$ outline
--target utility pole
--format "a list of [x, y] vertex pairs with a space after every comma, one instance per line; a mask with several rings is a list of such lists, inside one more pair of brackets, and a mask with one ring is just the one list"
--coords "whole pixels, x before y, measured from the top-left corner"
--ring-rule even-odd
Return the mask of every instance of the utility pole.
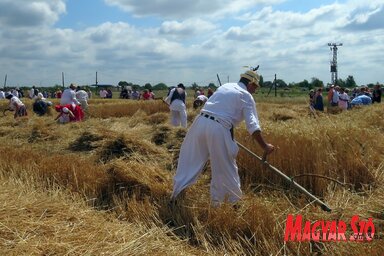
[[329, 45], [331, 52], [332, 50], [332, 58], [330, 62], [330, 63], [331, 81], [333, 85], [336, 85], [338, 79], [338, 75], [337, 58], [337, 54], [338, 46], [342, 46], [344, 44], [340, 43], [328, 43], [328, 47]]
[[268, 97], [270, 93], [273, 87], [274, 87], [275, 95], [276, 98], [277, 96], [277, 84], [276, 86], [277, 80], [277, 76], [275, 73], [274, 80], [267, 95]]
[[65, 85], [64, 76], [64, 72], [62, 72], [62, 86], [64, 89]]
[[4, 86], [3, 87], [5, 91], [7, 80], [7, 74], [5, 75]]
[[97, 78], [98, 75], [96, 70], [96, 82], [95, 80], [96, 87], [98, 84], [98, 76]]
[[219, 84], [220, 87], [222, 85], [220, 79], [219, 75], [217, 73], [217, 77]]
[[277, 97], [277, 78], [275, 73], [274, 83], [275, 91], [275, 97]]

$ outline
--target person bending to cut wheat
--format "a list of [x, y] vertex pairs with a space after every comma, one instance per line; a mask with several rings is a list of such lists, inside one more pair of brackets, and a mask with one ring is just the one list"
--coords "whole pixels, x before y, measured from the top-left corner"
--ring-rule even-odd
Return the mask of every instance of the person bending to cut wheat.
[[173, 202], [177, 201], [178, 195], [185, 189], [192, 184], [196, 182], [206, 162], [210, 160], [212, 171], [212, 175], [210, 187], [210, 193], [212, 205], [217, 206], [226, 201], [230, 203], [235, 203], [241, 198], [242, 193], [236, 160], [239, 148], [233, 137], [233, 128], [244, 120], [248, 131], [256, 142], [262, 147], [266, 154], [270, 154], [274, 150], [274, 146], [266, 142], [261, 134], [261, 130], [257, 113], [255, 101], [252, 95], [259, 86], [259, 82], [260, 78], [256, 71], [250, 70], [241, 74], [239, 83], [228, 83], [223, 85], [209, 98], [189, 129], [181, 146], [177, 169], [174, 179], [173, 190], [171, 198]]

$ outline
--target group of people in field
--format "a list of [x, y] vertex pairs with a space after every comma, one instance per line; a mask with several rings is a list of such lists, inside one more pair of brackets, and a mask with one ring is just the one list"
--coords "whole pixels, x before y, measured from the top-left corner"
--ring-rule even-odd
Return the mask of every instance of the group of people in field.
[[[187, 127], [187, 112], [185, 100], [186, 100], [187, 94], [185, 90], [185, 86], [181, 83], [174, 87], [170, 88], [164, 102], [169, 105], [170, 110], [171, 114], [171, 124], [174, 126], [181, 126], [185, 128]], [[197, 88], [195, 91], [193, 106], [194, 110], [195, 109], [201, 108], [208, 100], [212, 95], [213, 91], [210, 87], [209, 89], [206, 97], [203, 88]]]
[[[206, 162], [210, 159], [211, 173], [210, 196], [212, 206], [218, 206], [225, 202], [235, 204], [243, 197], [236, 159], [239, 147], [234, 137], [234, 128], [244, 121], [251, 140], [261, 147], [265, 157], [273, 152], [275, 147], [264, 139], [256, 108], [255, 98], [251, 95], [259, 88], [260, 75], [254, 70], [249, 70], [241, 74], [238, 82], [222, 84], [215, 92], [209, 88], [206, 94], [201, 88], [195, 91], [193, 108], [200, 110], [188, 130], [181, 146], [176, 173], [175, 173], [171, 198], [172, 205], [177, 205], [185, 193], [185, 189], [195, 183], [202, 172]], [[378, 85], [372, 91], [363, 86], [350, 92], [337, 86], [330, 86], [327, 96], [328, 107], [333, 108], [347, 109], [357, 105], [365, 105], [381, 102], [382, 88]], [[53, 108], [59, 113], [55, 119], [60, 123], [82, 121], [88, 106], [89, 93], [72, 84], [60, 94], [60, 104]], [[176, 87], [170, 88], [167, 95], [163, 100], [169, 106], [172, 125], [187, 128], [186, 90], [184, 85], [180, 82]], [[15, 118], [27, 115], [27, 109], [21, 100], [11, 92], [7, 92], [5, 96], [10, 101], [9, 108], [15, 111]], [[123, 90], [119, 98], [148, 100], [155, 99], [153, 92], [147, 89], [143, 92]], [[323, 92], [321, 88], [310, 92], [310, 107], [320, 111], [324, 110]], [[44, 96], [32, 88], [30, 94], [36, 102], [43, 102], [50, 105]], [[100, 98], [107, 98], [103, 96], [109, 92], [100, 92]], [[42, 110], [39, 114], [44, 115]]]
[[64, 123], [82, 121], [84, 118], [84, 111], [87, 111], [88, 107], [88, 97], [89, 97], [87, 92], [76, 85], [72, 83], [68, 88], [64, 90], [61, 96], [60, 100], [60, 104], [55, 106], [55, 110], [59, 113], [58, 114], [55, 119], [60, 123]]
[[[89, 93], [76, 85], [72, 83], [69, 87], [62, 92], [55, 93], [55, 97], [60, 98], [60, 103], [53, 108], [59, 113], [54, 119], [60, 123], [64, 123], [82, 121], [84, 118], [84, 112], [87, 112], [88, 106]], [[3, 113], [7, 110], [14, 112], [14, 118], [16, 118], [28, 116], [28, 112], [26, 106], [21, 100], [22, 94], [16, 94], [15, 89], [7, 92], [0, 91], [0, 98], [8, 99], [9, 103], [8, 107]], [[39, 116], [43, 116], [50, 112], [53, 105], [53, 103], [46, 98], [34, 85], [28, 92], [28, 98], [33, 99], [32, 110]]]
[[[332, 85], [328, 88], [327, 97], [327, 101], [326, 103], [329, 110], [339, 110], [344, 111], [352, 108], [358, 106], [368, 105], [381, 102], [382, 93], [383, 89], [378, 83], [371, 89], [366, 86], [357, 87], [352, 90], [338, 86]], [[316, 90], [311, 90], [309, 93], [309, 104], [311, 110], [324, 111], [323, 90], [321, 87]]]
[[145, 89], [141, 92], [136, 89], [127, 88], [123, 88], [120, 93], [119, 98], [122, 99], [142, 100], [153, 100], [156, 98], [154, 92], [151, 90], [153, 89]]

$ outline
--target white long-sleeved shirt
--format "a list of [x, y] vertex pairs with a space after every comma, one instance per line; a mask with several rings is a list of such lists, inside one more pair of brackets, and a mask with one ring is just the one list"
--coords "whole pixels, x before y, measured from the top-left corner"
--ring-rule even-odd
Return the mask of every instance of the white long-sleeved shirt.
[[261, 130], [257, 113], [256, 106], [253, 96], [247, 91], [246, 87], [243, 83], [240, 82], [236, 83], [228, 83], [220, 86], [214, 94], [207, 101], [201, 111], [202, 112], [213, 116], [219, 119], [222, 124], [229, 128], [233, 126], [237, 126], [240, 122], [244, 120], [246, 125], [247, 131], [251, 134], [258, 130]]
[[88, 93], [86, 91], [82, 90], [78, 90], [77, 92], [76, 90], [76, 97], [78, 100], [82, 100], [87, 101], [88, 99]]
[[13, 96], [10, 100], [9, 106], [9, 110], [10, 108], [11, 110], [16, 111], [18, 107], [24, 106], [24, 105], [20, 99], [16, 96]]
[[64, 106], [65, 105], [70, 104], [74, 104], [78, 105], [80, 104], [78, 100], [76, 99], [76, 95], [75, 91], [70, 88], [68, 88], [63, 91], [60, 101], [60, 105]]

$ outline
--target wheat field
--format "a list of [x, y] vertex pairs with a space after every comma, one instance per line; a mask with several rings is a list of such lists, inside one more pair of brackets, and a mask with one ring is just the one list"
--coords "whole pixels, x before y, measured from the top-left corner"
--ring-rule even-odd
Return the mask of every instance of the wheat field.
[[[258, 97], [256, 102], [264, 137], [278, 148], [267, 160], [271, 163], [327, 203], [333, 210], [329, 213], [323, 211], [245, 152], [240, 151], [237, 159], [244, 195], [237, 210], [227, 204], [213, 209], [209, 202], [210, 167], [208, 163], [198, 182], [187, 190], [181, 206], [177, 208], [170, 207], [169, 200], [180, 147], [187, 129], [170, 127], [168, 107], [160, 101], [101, 100], [91, 99], [88, 118], [83, 122], [60, 125], [53, 121], [55, 113], [42, 117], [33, 114], [30, 100], [24, 100], [29, 111], [29, 117], [15, 120], [10, 112], [0, 118], [0, 203], [0, 255], [384, 255], [384, 249], [384, 106], [378, 104], [337, 114], [319, 113], [315, 118], [309, 114], [306, 99], [268, 98]], [[373, 216], [377, 237], [371, 242], [328, 242], [324, 243], [284, 242], [285, 221], [288, 214], [301, 214], [306, 220], [343, 220], [348, 223], [354, 214], [366, 219]], [[235, 129], [235, 139], [259, 155], [263, 154], [257, 144], [252, 142], [243, 125]], [[188, 99], [188, 120], [190, 125], [197, 113]], [[8, 101], [1, 101], [0, 107], [4, 108]]]

